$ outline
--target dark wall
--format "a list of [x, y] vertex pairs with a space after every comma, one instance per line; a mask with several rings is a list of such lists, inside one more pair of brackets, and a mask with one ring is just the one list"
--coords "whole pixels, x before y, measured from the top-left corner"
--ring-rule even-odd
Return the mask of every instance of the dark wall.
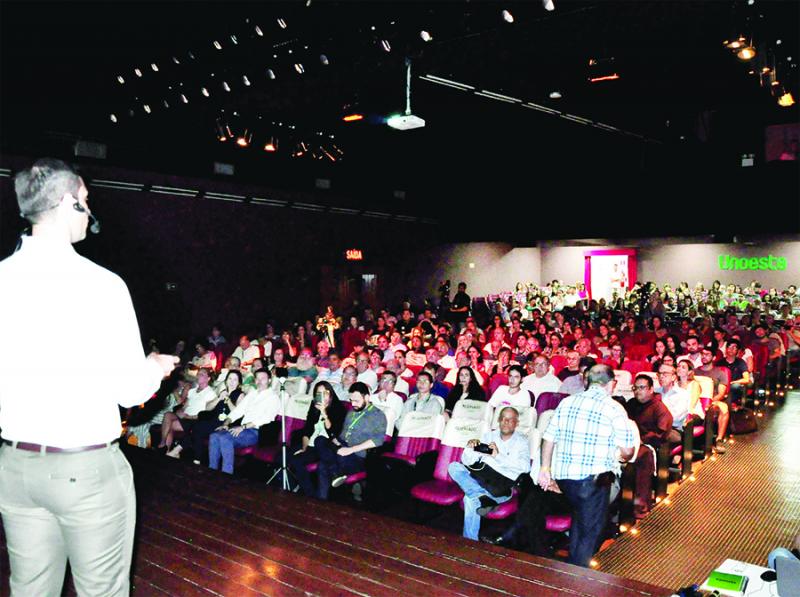
[[[332, 298], [320, 295], [321, 266], [345, 267], [344, 250], [351, 247], [363, 248], [365, 259], [360, 268], [365, 272], [384, 266], [391, 274], [381, 281], [386, 304], [397, 304], [408, 288], [401, 272], [405, 252], [399, 241], [423, 225], [430, 239], [434, 228], [426, 225], [247, 204], [90, 187], [89, 205], [102, 221], [102, 232], [76, 245], [77, 251], [120, 275], [130, 288], [143, 336], [159, 338], [164, 343], [206, 332], [214, 322], [222, 322], [229, 338], [240, 332], [261, 331], [268, 318], [284, 324], [311, 318]], [[0, 178], [0, 257], [10, 254], [23, 223], [18, 215], [11, 177]], [[175, 283], [175, 290], [167, 290], [166, 283]], [[185, 187], [195, 183], [184, 180]]]

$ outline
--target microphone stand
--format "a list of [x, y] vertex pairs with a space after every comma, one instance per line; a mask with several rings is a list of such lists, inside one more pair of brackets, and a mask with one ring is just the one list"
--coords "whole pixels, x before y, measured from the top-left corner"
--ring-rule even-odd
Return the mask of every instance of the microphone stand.
[[282, 489], [286, 491], [290, 491], [287, 462], [286, 422], [285, 407], [285, 385], [287, 378], [279, 376], [278, 381], [280, 387], [279, 392], [279, 396], [281, 412], [281, 465], [275, 471], [267, 481], [267, 485], [270, 485], [273, 480], [280, 474], [282, 475]]

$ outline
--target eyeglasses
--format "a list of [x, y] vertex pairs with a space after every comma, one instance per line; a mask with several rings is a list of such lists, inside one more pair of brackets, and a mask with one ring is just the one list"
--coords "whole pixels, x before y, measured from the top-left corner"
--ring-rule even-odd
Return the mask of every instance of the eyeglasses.
[[661, 376], [666, 376], [673, 375], [673, 373], [671, 372], [658, 372], [658, 375]]
[[650, 386], [646, 385], [635, 385], [632, 387], [636, 390], [644, 390], [649, 389]]

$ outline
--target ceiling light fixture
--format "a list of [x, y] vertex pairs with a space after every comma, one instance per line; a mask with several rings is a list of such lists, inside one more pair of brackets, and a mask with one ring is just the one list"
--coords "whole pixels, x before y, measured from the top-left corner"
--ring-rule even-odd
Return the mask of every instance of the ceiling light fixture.
[[745, 62], [753, 59], [757, 54], [757, 50], [753, 44], [751, 39], [749, 43], [746, 42], [742, 47], [740, 47], [736, 53], [736, 57], [740, 60]]
[[242, 80], [244, 85], [246, 86], [250, 86], [251, 84], [251, 83], [249, 79], [246, 75], [243, 75]]
[[272, 80], [275, 80], [276, 76], [273, 70], [271, 69], [267, 69], [266, 72], [267, 77]]
[[217, 50], [221, 50], [222, 48], [222, 47], [219, 41], [215, 40], [213, 43], [213, 45]]
[[238, 137], [237, 136], [236, 142], [237, 146], [244, 148], [249, 146], [252, 139], [252, 134], [245, 129], [244, 133]]
[[322, 65], [327, 66], [330, 64], [328, 57], [324, 54], [321, 54], [320, 57], [320, 61]]
[[155, 72], [159, 72], [159, 69], [156, 63], [151, 63], [151, 69]]
[[423, 29], [420, 33], [420, 35], [421, 39], [425, 42], [431, 42], [433, 38], [431, 34], [427, 31]]
[[276, 152], [278, 147], [278, 142], [276, 138], [270, 136], [264, 146], [264, 151], [272, 153]]
[[298, 74], [302, 74], [305, 72], [304, 67], [301, 63], [295, 63], [294, 66], [294, 68]]
[[256, 25], [255, 27], [255, 31], [256, 33], [259, 37], [263, 37], [264, 35], [263, 30], [259, 27], [261, 26]]
[[560, 99], [562, 98], [562, 94], [559, 91], [555, 90], [549, 93], [549, 97], [552, 99]]
[[206, 87], [202, 87], [204, 88], [201, 88], [201, 93], [206, 97], [210, 97], [210, 94], [207, 88]]
[[514, 22], [514, 18], [510, 11], [504, 9], [501, 13], [502, 17], [504, 21], [510, 24]]
[[784, 107], [789, 107], [795, 104], [795, 101], [791, 92], [786, 92], [778, 98], [778, 102], [779, 106]]
[[543, 6], [546, 11], [551, 12], [555, 10], [555, 6], [553, 0], [543, 0]]
[[230, 92], [232, 90], [227, 82], [228, 81], [223, 81], [223, 88], [226, 92]]
[[383, 50], [387, 52], [391, 52], [391, 45], [389, 41], [385, 39], [380, 40], [380, 44]]
[[412, 114], [411, 109], [411, 62], [409, 58], [405, 58], [406, 68], [406, 87], [405, 91], [406, 101], [406, 108], [404, 114], [390, 116], [387, 120], [387, 125], [398, 130], [408, 130], [425, 127], [425, 120]]
[[344, 122], [351, 122], [363, 120], [364, 118], [363, 114], [357, 113], [352, 113], [344, 116], [343, 119]]
[[181, 94], [181, 99], [184, 104], [188, 104], [189, 103], [188, 99], [185, 94]]
[[124, 84], [125, 82], [124, 78], [120, 75], [117, 76], [117, 80], [120, 84]]
[[277, 21], [278, 24], [281, 29], [285, 29], [287, 28], [287, 24], [285, 20], [282, 18], [278, 18]]
[[137, 69], [134, 69], [134, 73], [135, 73], [137, 77], [141, 77], [143, 76], [142, 72], [139, 68], [135, 68]]
[[117, 117], [114, 113], [110, 114], [110, 119], [112, 123], [117, 123], [118, 121]]

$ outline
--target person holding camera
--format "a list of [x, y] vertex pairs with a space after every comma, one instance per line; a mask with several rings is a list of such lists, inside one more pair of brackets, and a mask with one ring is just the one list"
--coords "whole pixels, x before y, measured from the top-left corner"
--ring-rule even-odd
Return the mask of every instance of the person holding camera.
[[474, 438], [468, 442], [460, 461], [449, 464], [448, 472], [450, 476], [461, 488], [465, 494], [463, 500], [464, 514], [463, 537], [478, 541], [481, 516], [486, 514], [494, 507], [510, 499], [512, 495], [512, 489], [520, 475], [530, 472], [530, 450], [527, 438], [516, 431], [519, 420], [518, 410], [508, 405], [500, 413], [498, 429], [483, 434], [480, 440]]

